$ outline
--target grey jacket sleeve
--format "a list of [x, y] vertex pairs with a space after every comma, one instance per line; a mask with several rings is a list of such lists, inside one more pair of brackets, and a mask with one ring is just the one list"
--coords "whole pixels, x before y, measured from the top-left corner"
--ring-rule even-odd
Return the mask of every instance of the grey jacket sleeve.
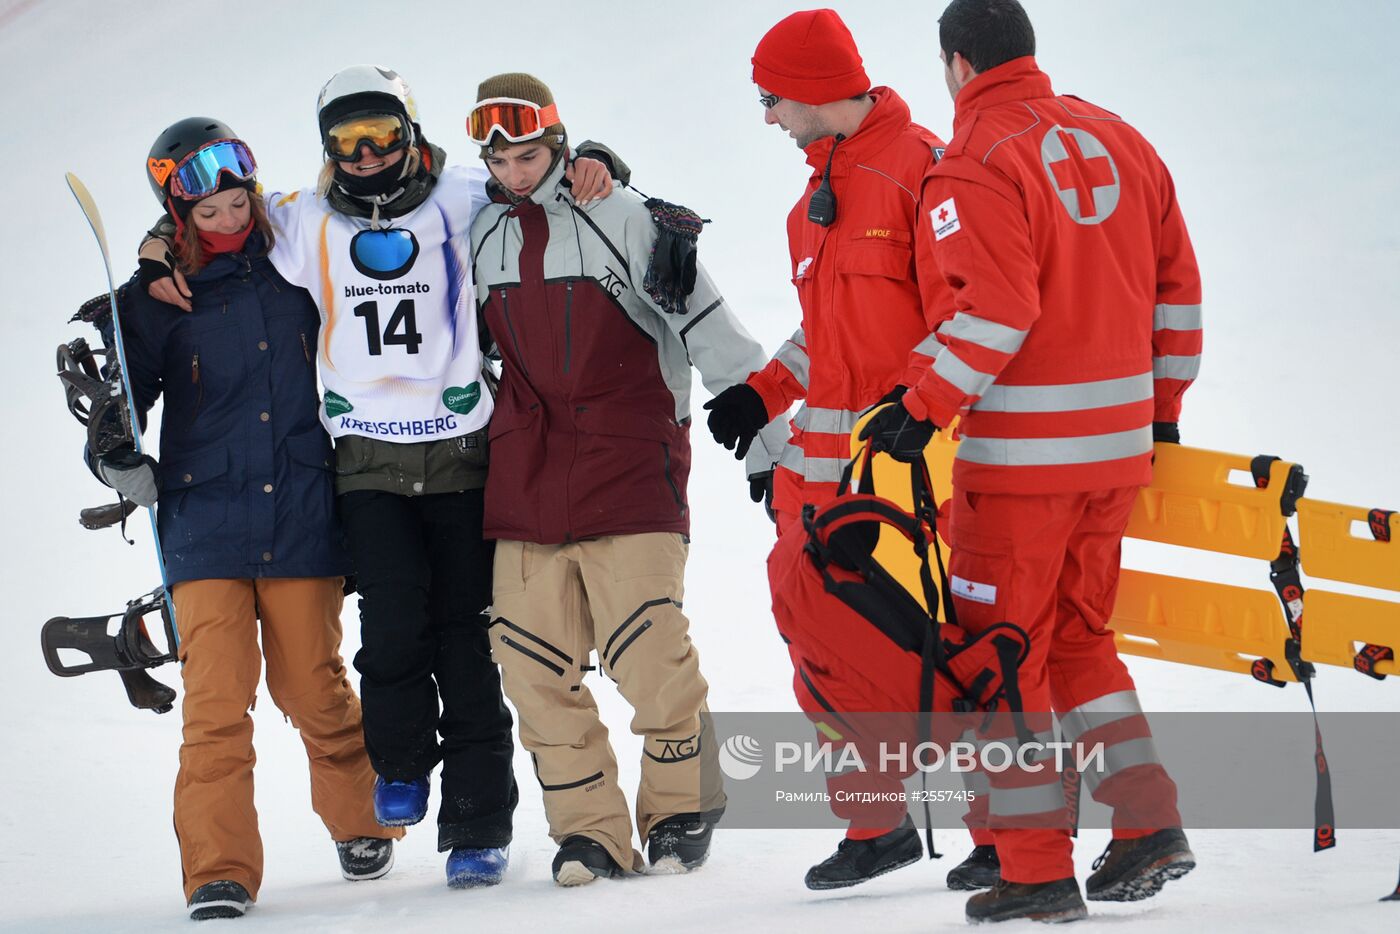
[[[688, 312], [684, 315], [666, 314], [639, 289], [637, 294], [679, 339], [707, 389], [714, 395], [747, 379], [750, 374], [763, 368], [769, 357], [731, 310], [702, 264], [697, 264], [696, 284], [688, 300]], [[746, 458], [747, 475], [751, 477], [771, 471], [779, 458], [788, 434], [784, 415], [775, 419], [761, 431]], [[645, 222], [627, 225], [627, 244], [633, 282], [642, 283], [656, 237], [655, 229], [648, 217]]]

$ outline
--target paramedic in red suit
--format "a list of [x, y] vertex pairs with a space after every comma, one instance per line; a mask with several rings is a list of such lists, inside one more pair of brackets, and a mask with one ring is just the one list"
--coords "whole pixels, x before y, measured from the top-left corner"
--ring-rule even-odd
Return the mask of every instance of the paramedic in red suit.
[[[798, 521], [804, 503], [821, 505], [835, 497], [841, 470], [850, 458], [851, 432], [864, 410], [899, 396], [932, 364], [933, 332], [951, 310], [951, 297], [933, 259], [929, 204], [922, 194], [944, 142], [912, 120], [908, 105], [891, 87], [872, 87], [852, 35], [835, 11], [821, 9], [793, 13], [768, 31], [753, 54], [753, 78], [768, 123], [784, 130], [804, 152], [811, 173], [787, 220], [791, 275], [802, 311], [801, 325], [764, 368], [708, 403], [710, 428], [718, 441], [742, 455], [757, 431], [801, 400], [790, 438], [773, 475], [772, 508], [779, 533]], [[807, 874], [806, 884], [815, 890], [849, 886], [919, 860], [923, 849], [902, 803], [877, 816], [842, 813], [853, 821], [836, 853]], [[819, 714], [799, 675], [794, 682], [803, 710]], [[797, 672], [802, 670], [802, 645], [789, 645]], [[899, 791], [898, 778], [891, 776], [882, 790]], [[884, 710], [853, 701], [847, 710]], [[764, 495], [760, 485], [752, 489], [756, 501]]]
[[[710, 428], [722, 444], [743, 449], [761, 427], [802, 401], [792, 421], [792, 437], [774, 473], [772, 505], [780, 531], [800, 516], [803, 503], [823, 504], [834, 497], [842, 467], [850, 458], [850, 434], [861, 414], [879, 401], [896, 397], [930, 365], [934, 329], [951, 308], [951, 300], [935, 263], [922, 189], [944, 144], [936, 135], [912, 121], [908, 105], [891, 87], [872, 87], [851, 33], [834, 10], [796, 12], [778, 23], [761, 39], [752, 58], [754, 79], [767, 123], [785, 131], [805, 154], [811, 173], [787, 220], [791, 278], [801, 307], [801, 324], [765, 368], [708, 402]], [[825, 214], [820, 210], [827, 196], [833, 200]]]
[[[1114, 807], [1113, 841], [1085, 887], [1090, 901], [1145, 899], [1195, 865], [1176, 812], [1176, 789], [1158, 759], [1129, 674], [1107, 628], [1116, 595], [1122, 537], [1139, 488], [1151, 482], [1153, 440], [1175, 442], [1182, 394], [1196, 376], [1201, 348], [1200, 277], [1170, 175], [1152, 146], [1119, 116], [1078, 98], [1056, 94], [1035, 60], [1032, 26], [1016, 0], [953, 0], [940, 20], [941, 57], [955, 105], [954, 136], [925, 189], [937, 263], [953, 292], [956, 313], [938, 328], [935, 361], [900, 402], [879, 412], [867, 430], [878, 446], [903, 459], [916, 455], [933, 431], [963, 412], [953, 480], [951, 581], [958, 620], [971, 632], [1006, 619], [1029, 632], [1033, 649], [1020, 677], [1026, 711], [1055, 711], [1070, 739], [1105, 743], [1105, 770], [1084, 776], [1096, 799]], [[1071, 920], [1086, 915], [1072, 867], [1069, 827], [1051, 817], [1065, 806], [1055, 769], [992, 775], [989, 808], [1002, 880], [967, 903], [968, 920]]]

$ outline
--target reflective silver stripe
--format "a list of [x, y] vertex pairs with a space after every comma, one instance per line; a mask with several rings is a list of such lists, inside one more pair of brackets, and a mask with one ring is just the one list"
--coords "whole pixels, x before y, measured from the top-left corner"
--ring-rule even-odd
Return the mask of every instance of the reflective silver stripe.
[[1145, 401], [1153, 398], [1153, 373], [1145, 372], [1138, 375], [1114, 379], [1057, 385], [993, 385], [972, 408], [977, 411], [1019, 413], [1056, 412], [1080, 411]]
[[1123, 432], [1078, 437], [1017, 439], [964, 437], [957, 451], [957, 458], [965, 462], [999, 466], [1039, 466], [1093, 463], [1126, 458], [1149, 453], [1153, 450], [1151, 425]]
[[803, 406], [794, 417], [794, 425], [802, 430], [821, 433], [849, 435], [862, 413], [848, 410]]
[[[1067, 807], [1061, 782], [1056, 777], [1048, 783], [1016, 788], [991, 787], [988, 813], [995, 816], [1010, 817], [1051, 812]], [[1046, 774], [1055, 776], [1054, 770], [1047, 770]]]
[[1104, 769], [1088, 768], [1082, 777], [1092, 792], [1101, 782], [1130, 767], [1153, 764], [1160, 764], [1154, 741], [1149, 737], [1125, 741], [1107, 746], [1104, 750]]
[[1126, 718], [1143, 714], [1139, 699], [1134, 689], [1103, 695], [1078, 706], [1060, 716], [1062, 733], [1067, 740], [1073, 742], [1090, 730]]
[[839, 483], [843, 471], [848, 461], [838, 458], [821, 458], [805, 457], [804, 473], [804, 481], [823, 483]]
[[914, 347], [913, 351], [924, 355], [936, 358], [945, 345], [937, 339], [936, 335], [931, 334]]
[[1018, 351], [1028, 332], [1024, 330], [1019, 330], [964, 312], [958, 312], [954, 317], [941, 325], [938, 332], [945, 336], [961, 339], [998, 352], [1012, 354]]
[[800, 447], [790, 444], [783, 449], [778, 464], [800, 475], [808, 482], [819, 482], [838, 483], [847, 461], [837, 458], [820, 458], [806, 457]]
[[810, 362], [809, 358], [804, 348], [794, 341], [801, 336], [801, 329], [793, 335], [794, 339], [787, 342], [783, 345], [774, 358], [785, 366], [804, 389], [808, 387]]
[[1153, 330], [1172, 330], [1183, 331], [1200, 330], [1202, 326], [1202, 312], [1201, 305], [1181, 305], [1159, 304], [1154, 307]]
[[778, 460], [778, 464], [801, 475], [804, 469], [805, 457], [803, 451], [799, 446], [789, 443], [784, 448]]
[[1200, 363], [1200, 355], [1192, 356], [1167, 356], [1155, 357], [1153, 361], [1153, 373], [1155, 378], [1166, 378], [1184, 380], [1194, 380], [1198, 375]]
[[932, 367], [933, 371], [968, 396], [979, 396], [988, 389], [995, 379], [993, 375], [983, 373], [969, 366], [950, 350], [946, 349], [939, 354]]

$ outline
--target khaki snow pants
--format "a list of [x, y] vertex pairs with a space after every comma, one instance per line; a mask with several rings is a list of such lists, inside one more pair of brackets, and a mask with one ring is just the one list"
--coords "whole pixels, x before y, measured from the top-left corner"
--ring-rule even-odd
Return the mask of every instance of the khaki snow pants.
[[491, 648], [502, 669], [504, 691], [519, 713], [521, 741], [533, 757], [552, 837], [556, 843], [578, 833], [602, 843], [623, 869], [641, 870], [645, 863], [631, 845], [632, 828], [623, 791], [618, 787], [617, 762], [593, 697], [582, 681], [595, 651], [601, 668], [635, 710], [630, 729], [644, 740], [635, 816], [641, 838], [668, 816], [723, 808], [725, 801], [706, 702], [707, 688], [681, 606], [687, 543], [675, 533], [643, 533], [558, 545], [498, 541], [495, 561]]
[[[338, 578], [212, 579], [176, 583], [173, 588], [184, 694], [182, 706], [184, 729], [174, 799], [174, 823], [180, 846], [186, 899], [200, 886], [219, 879], [239, 882], [256, 899], [263, 871], [263, 853], [254, 804], [253, 708], [264, 656], [268, 689], [275, 704], [300, 732], [310, 763], [312, 805], [336, 842], [362, 837], [401, 838], [403, 829], [381, 827], [374, 819], [372, 798], [374, 779], [362, 737], [360, 704], [349, 683], [340, 654], [342, 579]], [[335, 865], [327, 851], [327, 869]], [[263, 646], [259, 650], [259, 618]]]

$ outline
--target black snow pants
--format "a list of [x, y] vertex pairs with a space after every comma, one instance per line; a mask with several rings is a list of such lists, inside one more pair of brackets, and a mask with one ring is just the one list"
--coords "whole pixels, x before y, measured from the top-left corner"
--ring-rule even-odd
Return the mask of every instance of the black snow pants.
[[512, 719], [503, 702], [499, 670], [490, 657], [486, 610], [491, 598], [493, 542], [482, 539], [483, 490], [412, 496], [367, 489], [340, 494], [338, 507], [354, 565], [360, 599], [362, 645], [353, 662], [360, 675], [366, 748], [375, 771], [388, 781], [408, 781], [426, 775], [441, 761], [441, 804], [438, 817], [440, 852], [456, 847], [495, 847], [509, 844], [518, 792], [513, 774]]

